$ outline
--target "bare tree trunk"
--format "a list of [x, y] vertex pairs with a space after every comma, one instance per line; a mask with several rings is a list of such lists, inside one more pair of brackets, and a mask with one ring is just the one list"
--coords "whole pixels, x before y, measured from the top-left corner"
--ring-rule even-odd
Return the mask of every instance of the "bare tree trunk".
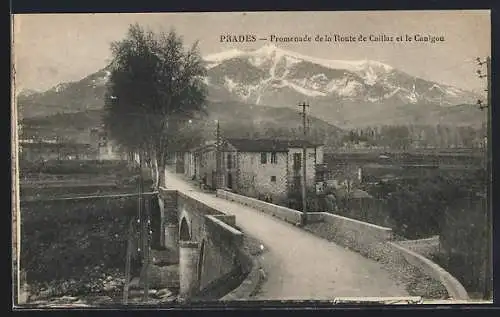
[[151, 177], [151, 178], [153, 182], [153, 188], [157, 188], [156, 187], [157, 181], [156, 183], [157, 175], [156, 177], [157, 171], [155, 167], [155, 157], [154, 152], [150, 152], [149, 155], [149, 160], [148, 164], [150, 169]]
[[161, 187], [165, 187], [166, 185], [166, 177], [165, 172], [166, 164], [165, 155], [161, 154], [160, 154], [157, 161], [158, 165], [158, 169], [160, 177], [159, 178], [159, 186]]
[[157, 160], [156, 154], [153, 159], [153, 166], [152, 170], [154, 175], [153, 176], [154, 187], [157, 191], [161, 185], [160, 183], [161, 177], [161, 169], [159, 169], [158, 158]]

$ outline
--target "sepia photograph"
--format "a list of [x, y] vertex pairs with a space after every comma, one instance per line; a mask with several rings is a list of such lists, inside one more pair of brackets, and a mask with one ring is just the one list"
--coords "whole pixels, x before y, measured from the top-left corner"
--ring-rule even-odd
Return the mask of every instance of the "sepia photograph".
[[14, 309], [145, 307], [152, 308], [255, 305], [260, 308], [269, 304], [380, 305], [492, 303], [491, 134], [491, 29], [490, 10], [348, 11], [44, 14], [12, 14], [12, 127], [12, 287]]

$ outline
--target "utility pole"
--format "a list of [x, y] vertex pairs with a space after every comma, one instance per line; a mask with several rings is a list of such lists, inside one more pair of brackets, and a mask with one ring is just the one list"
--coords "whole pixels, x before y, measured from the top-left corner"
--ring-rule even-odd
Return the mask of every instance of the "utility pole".
[[216, 120], [216, 189], [220, 188], [220, 175], [221, 166], [220, 147], [220, 127], [219, 120]]
[[144, 202], [143, 196], [144, 192], [143, 167], [143, 158], [144, 154], [139, 151], [139, 179], [138, 190], [139, 194], [138, 197], [138, 215], [137, 220], [139, 232], [139, 246], [138, 250], [142, 259], [142, 270], [145, 274], [144, 275], [144, 299], [146, 302], [148, 294], [146, 293], [147, 289], [147, 276], [148, 264], [146, 258], [148, 255], [146, 251], [146, 224], [143, 210]]
[[303, 149], [302, 158], [303, 164], [302, 168], [303, 173], [302, 178], [302, 199], [303, 207], [301, 220], [301, 225], [307, 225], [307, 204], [306, 189], [307, 183], [306, 185], [307, 180], [306, 175], [307, 148], [307, 144], [306, 143], [307, 139], [306, 114], [306, 107], [310, 106], [304, 102], [304, 103], [297, 105], [302, 108], [303, 130]]
[[477, 103], [481, 110], [487, 109], [487, 119], [486, 117], [487, 128], [485, 142], [485, 167], [486, 173], [485, 177], [486, 183], [486, 213], [485, 218], [486, 224], [486, 250], [484, 268], [485, 273], [484, 276], [484, 299], [489, 300], [492, 298], [492, 237], [491, 194], [491, 185], [492, 181], [491, 176], [491, 158], [492, 154], [491, 129], [491, 117], [492, 101], [491, 86], [492, 88], [491, 79], [491, 58], [488, 56], [484, 62], [479, 57], [476, 60], [479, 66], [486, 65], [486, 74], [482, 74], [481, 69], [477, 71], [479, 78], [487, 78], [487, 87], [485, 90], [487, 93], [487, 101], [485, 105], [480, 99]]
[[151, 243], [151, 233], [152, 235], [151, 229], [150, 206], [149, 199], [145, 199], [145, 219], [144, 228], [145, 226], [144, 232], [145, 236], [144, 245], [143, 250], [144, 248], [144, 267], [145, 265], [144, 274], [144, 290], [143, 297], [145, 302], [149, 302], [149, 274]]

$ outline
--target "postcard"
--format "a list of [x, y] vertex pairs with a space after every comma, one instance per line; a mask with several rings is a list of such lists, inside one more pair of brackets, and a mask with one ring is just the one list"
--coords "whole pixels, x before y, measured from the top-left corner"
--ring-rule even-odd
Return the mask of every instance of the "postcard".
[[19, 309], [121, 307], [202, 307], [212, 305], [323, 305], [329, 307], [372, 304], [483, 303], [492, 302], [491, 141], [491, 34], [489, 10], [444, 11], [218, 12], [110, 14], [13, 14], [12, 146], [14, 307]]

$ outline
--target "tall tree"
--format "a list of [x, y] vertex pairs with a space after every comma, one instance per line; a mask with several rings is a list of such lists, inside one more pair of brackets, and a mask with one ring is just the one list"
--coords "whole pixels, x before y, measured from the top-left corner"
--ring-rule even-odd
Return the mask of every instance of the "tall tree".
[[194, 118], [198, 119], [205, 114], [206, 91], [202, 82], [205, 71], [196, 43], [185, 52], [182, 39], [173, 29], [168, 33], [163, 32], [155, 33], [136, 24], [130, 26], [126, 38], [112, 43], [111, 48], [113, 57], [110, 66], [110, 73], [106, 97], [104, 123], [112, 139], [131, 152], [138, 153], [141, 160], [150, 161], [152, 166], [155, 187], [162, 185], [160, 176], [166, 165], [167, 153], [176, 151], [178, 146], [188, 140], [194, 139], [192, 133], [185, 133]]

